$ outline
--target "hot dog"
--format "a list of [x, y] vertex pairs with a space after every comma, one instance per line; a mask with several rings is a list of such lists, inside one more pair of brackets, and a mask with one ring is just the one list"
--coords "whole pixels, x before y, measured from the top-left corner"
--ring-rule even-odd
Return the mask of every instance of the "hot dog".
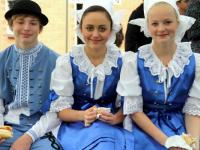
[[9, 138], [13, 136], [12, 127], [8, 126], [4, 125], [6, 126], [0, 126], [0, 139], [5, 139]]

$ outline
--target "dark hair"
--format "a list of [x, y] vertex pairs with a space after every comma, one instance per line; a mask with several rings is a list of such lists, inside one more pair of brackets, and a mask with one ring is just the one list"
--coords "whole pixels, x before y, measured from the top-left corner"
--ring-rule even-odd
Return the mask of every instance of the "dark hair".
[[96, 5], [95, 5], [93, 6], [92, 6], [86, 9], [83, 14], [80, 22], [80, 27], [82, 27], [82, 21], [87, 14], [93, 12], [104, 12], [109, 20], [110, 20], [111, 24], [111, 31], [112, 29], [113, 22], [111, 17], [109, 13], [104, 7]]

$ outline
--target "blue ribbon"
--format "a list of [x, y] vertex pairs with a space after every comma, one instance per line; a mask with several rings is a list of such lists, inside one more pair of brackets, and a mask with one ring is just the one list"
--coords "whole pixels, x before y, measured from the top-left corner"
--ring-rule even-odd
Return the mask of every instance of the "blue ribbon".
[[56, 100], [56, 98], [57, 100], [59, 96], [56, 94], [54, 90], [52, 90], [52, 92], [51, 90], [47, 100], [44, 101], [46, 102], [44, 102], [40, 111], [43, 113], [47, 112], [48, 111], [49, 111], [51, 103], [51, 102]]

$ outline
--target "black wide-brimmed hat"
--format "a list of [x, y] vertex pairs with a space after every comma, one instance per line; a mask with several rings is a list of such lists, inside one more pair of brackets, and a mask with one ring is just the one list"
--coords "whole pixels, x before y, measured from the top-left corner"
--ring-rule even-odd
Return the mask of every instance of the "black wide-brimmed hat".
[[39, 5], [33, 1], [29, 0], [21, 0], [17, 2], [16, 2], [13, 7], [13, 8], [7, 11], [5, 15], [5, 17], [7, 20], [11, 18], [13, 15], [20, 14], [28, 14], [33, 15], [39, 18], [41, 22], [41, 23], [44, 27], [48, 22], [48, 18], [43, 14], [42, 15], [41, 9]]

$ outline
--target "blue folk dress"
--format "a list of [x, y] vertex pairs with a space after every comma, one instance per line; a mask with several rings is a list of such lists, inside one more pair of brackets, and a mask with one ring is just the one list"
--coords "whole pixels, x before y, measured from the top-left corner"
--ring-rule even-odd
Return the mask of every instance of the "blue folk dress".
[[[93, 66], [86, 55], [84, 51], [84, 45], [78, 45], [72, 49], [70, 53], [64, 56], [61, 56], [57, 61], [56, 68], [52, 74], [52, 78], [51, 87], [53, 91], [51, 94], [53, 101], [51, 105], [50, 111], [58, 112], [66, 108], [71, 108], [77, 110], [85, 110], [95, 105], [98, 107], [105, 107], [110, 108], [112, 113], [116, 113], [120, 108], [120, 100], [116, 91], [116, 89], [120, 75], [121, 68], [122, 64], [122, 60], [121, 55], [119, 50], [116, 46], [112, 45], [107, 47], [107, 53], [104, 60], [102, 64], [98, 65], [97, 67]], [[64, 150], [87, 150], [91, 149], [98, 150], [126, 150], [133, 149], [134, 145], [134, 140], [133, 135], [129, 132], [120, 127], [108, 124], [101, 121], [97, 120], [88, 127], [85, 127], [82, 121], [73, 123], [69, 122], [62, 122], [59, 129], [57, 134], [57, 138], [62, 146]]]
[[[169, 64], [168, 68], [164, 67], [151, 48], [151, 44], [140, 47], [138, 54], [134, 54], [130, 53], [126, 55], [126, 60], [122, 69], [121, 81], [117, 90], [121, 95], [125, 96], [124, 101], [124, 114], [130, 114], [143, 111], [156, 126], [168, 136], [176, 135], [180, 135], [184, 132], [186, 132], [185, 125], [184, 117], [184, 113], [187, 113], [195, 115], [200, 115], [200, 88], [198, 84], [199, 80], [200, 72], [200, 64], [199, 62], [200, 56], [192, 53], [189, 43], [179, 43], [177, 46], [177, 50], [173, 58]], [[166, 150], [166, 148], [158, 143], [151, 137], [148, 135], [133, 122], [127, 121], [127, 126], [132, 132], [135, 138], [135, 150]], [[124, 72], [124, 67], [126, 67], [126, 71]], [[126, 78], [127, 83], [124, 82]], [[132, 126], [129, 126], [131, 122]]]

